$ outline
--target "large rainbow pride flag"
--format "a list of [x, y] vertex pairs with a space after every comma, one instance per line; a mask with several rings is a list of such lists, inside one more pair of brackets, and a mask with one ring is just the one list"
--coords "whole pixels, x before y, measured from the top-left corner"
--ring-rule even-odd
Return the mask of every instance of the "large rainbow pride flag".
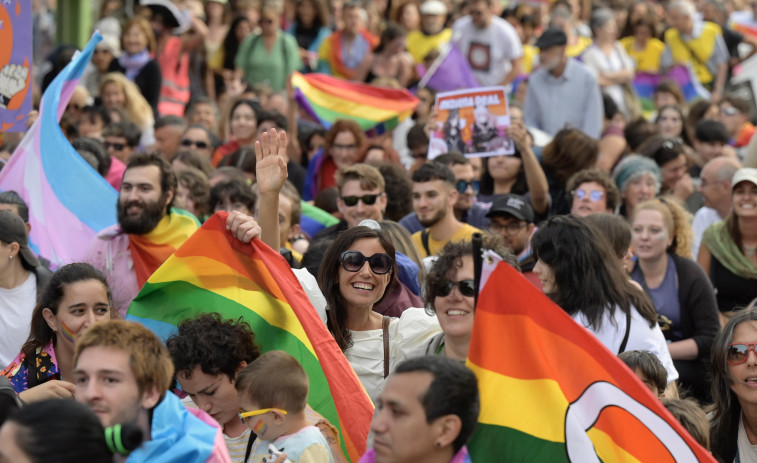
[[96, 45], [103, 38], [96, 32], [83, 51], [77, 55], [58, 75], [49, 86], [43, 96], [37, 119], [0, 173], [0, 191], [15, 190], [29, 205], [30, 239], [33, 249], [55, 266], [82, 260], [89, 243], [99, 231], [116, 223], [116, 206], [118, 194], [74, 149], [68, 141], [59, 126], [59, 121], [78, 81], [90, 60]]
[[149, 279], [129, 308], [126, 319], [141, 322], [165, 339], [175, 332], [182, 321], [204, 312], [220, 312], [224, 318], [242, 318], [249, 322], [263, 351], [284, 350], [298, 360], [306, 370], [310, 383], [309, 405], [340, 430], [342, 449], [351, 461], [357, 461], [365, 450], [373, 408], [368, 396], [351, 367], [324, 324], [318, 316], [284, 258], [259, 240], [245, 245], [232, 236], [225, 226], [227, 214], [219, 211], [206, 221]]
[[632, 84], [638, 95], [642, 104], [642, 109], [646, 115], [656, 110], [653, 103], [653, 95], [655, 87], [661, 82], [665, 80], [669, 80], [678, 84], [682, 91], [685, 101], [689, 103], [701, 98], [710, 98], [710, 92], [700, 84], [695, 75], [688, 66], [678, 65], [668, 70], [664, 75], [640, 72], [636, 74]]
[[412, 114], [420, 100], [407, 90], [380, 87], [362, 83], [352, 82], [324, 74], [315, 73], [303, 74], [296, 72], [291, 76], [291, 83], [295, 91], [295, 99], [304, 111], [313, 119], [328, 129], [337, 119], [351, 119], [358, 123], [363, 130], [382, 134], [392, 129]]
[[753, 12], [751, 11], [737, 11], [732, 13], [729, 19], [730, 24], [733, 29], [743, 34], [753, 36], [751, 37], [757, 38], [757, 21]]
[[508, 264], [500, 262], [491, 272], [479, 295], [467, 364], [477, 375], [481, 397], [481, 410], [477, 430], [468, 445], [473, 461], [564, 462], [596, 463], [601, 462], [715, 462], [714, 458], [695, 441], [631, 371], [592, 334], [573, 320]]

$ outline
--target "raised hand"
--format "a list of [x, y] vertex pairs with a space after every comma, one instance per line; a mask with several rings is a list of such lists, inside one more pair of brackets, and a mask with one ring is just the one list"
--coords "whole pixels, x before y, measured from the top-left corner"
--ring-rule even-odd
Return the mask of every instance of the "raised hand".
[[288, 142], [286, 132], [282, 131], [278, 132], [272, 128], [269, 132], [264, 132], [258, 141], [255, 142], [256, 164], [256, 179], [259, 191], [261, 195], [272, 194], [278, 194], [288, 177], [286, 158], [286, 151]]
[[26, 85], [26, 81], [29, 74], [29, 69], [21, 65], [9, 64], [4, 66], [0, 72], [0, 107], [5, 108], [12, 97], [24, 89]]

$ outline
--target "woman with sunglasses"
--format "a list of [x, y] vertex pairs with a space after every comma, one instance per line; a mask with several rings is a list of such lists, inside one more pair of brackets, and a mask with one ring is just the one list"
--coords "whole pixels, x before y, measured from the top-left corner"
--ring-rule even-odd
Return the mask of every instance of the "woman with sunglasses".
[[754, 346], [757, 341], [757, 310], [751, 308], [740, 312], [729, 321], [716, 337], [712, 347], [711, 368], [713, 404], [710, 419], [711, 443], [712, 452], [719, 462], [750, 461], [757, 459], [757, 451], [753, 443], [757, 441], [757, 405], [755, 387], [757, 364], [757, 351]]
[[340, 234], [325, 253], [318, 275], [318, 284], [327, 302], [327, 324], [338, 345], [354, 369], [370, 397], [375, 399], [379, 393], [383, 382], [396, 364], [429, 340], [440, 329], [436, 317], [429, 317], [422, 308], [412, 308], [405, 310], [399, 318], [384, 317], [372, 309], [397, 283], [395, 248], [383, 232], [357, 225]]
[[211, 133], [204, 125], [198, 124], [194, 124], [185, 129], [180, 142], [182, 150], [191, 150], [197, 152], [210, 160], [212, 156], [214, 148], [212, 140], [213, 140]]
[[673, 200], [663, 200], [654, 199], [641, 204], [636, 208], [632, 223], [632, 246], [638, 259], [630, 276], [639, 283], [651, 299], [658, 314], [665, 317], [665, 323], [660, 322], [668, 344], [668, 349], [680, 376], [680, 384], [702, 403], [709, 403], [710, 397], [706, 361], [709, 357], [711, 343], [719, 328], [715, 296], [709, 279], [699, 266], [691, 260], [690, 250], [693, 234], [689, 221], [690, 215]]
[[618, 354], [628, 350], [649, 350], [659, 358], [667, 370], [669, 384], [679, 377], [674, 366], [663, 335], [658, 325], [655, 309], [644, 293], [629, 280], [609, 242], [594, 225], [578, 217], [566, 215], [553, 217], [543, 224], [532, 237], [531, 244], [537, 261], [533, 271], [542, 282], [543, 292], [580, 324], [588, 329], [611, 351]]
[[[474, 321], [474, 305], [475, 295], [473, 249], [472, 242], [447, 242], [426, 278], [425, 292], [426, 311], [431, 315], [435, 314], [443, 331], [432, 337], [416, 355], [441, 355], [464, 362], [467, 357]], [[518, 268], [516, 259], [512, 252], [505, 246], [501, 237], [493, 234], [484, 234], [482, 249], [491, 250], [500, 256], [513, 267]]]

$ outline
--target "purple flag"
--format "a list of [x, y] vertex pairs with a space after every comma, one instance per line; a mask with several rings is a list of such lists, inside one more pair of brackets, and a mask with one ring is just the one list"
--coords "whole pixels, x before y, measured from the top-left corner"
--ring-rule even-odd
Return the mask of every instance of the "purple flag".
[[470, 88], [475, 88], [480, 86], [473, 73], [467, 60], [453, 43], [449, 43], [439, 56], [430, 67], [419, 84], [419, 87], [423, 87], [428, 86], [440, 92]]

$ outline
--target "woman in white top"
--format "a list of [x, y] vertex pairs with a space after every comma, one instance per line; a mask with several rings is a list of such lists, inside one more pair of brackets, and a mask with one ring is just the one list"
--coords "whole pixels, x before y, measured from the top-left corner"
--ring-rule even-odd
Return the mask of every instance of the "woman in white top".
[[583, 326], [593, 333], [608, 349], [617, 354], [630, 350], [649, 350], [659, 358], [667, 370], [669, 383], [678, 378], [663, 335], [658, 325], [654, 307], [646, 295], [628, 279], [608, 240], [587, 220], [573, 216], [557, 216], [550, 219], [538, 229], [531, 239], [534, 254], [538, 259], [533, 271], [541, 280], [544, 293]]
[[318, 273], [318, 284], [328, 304], [328, 327], [370, 396], [375, 399], [378, 395], [384, 380], [397, 363], [419, 347], [440, 330], [438, 321], [425, 313], [424, 308], [412, 308], [404, 311], [400, 318], [385, 317], [373, 311], [373, 306], [382, 299], [392, 285], [398, 284], [394, 246], [383, 233], [364, 226], [357, 226], [342, 232], [332, 244], [325, 254]]
[[757, 311], [752, 308], [737, 313], [718, 334], [713, 344], [711, 354], [711, 367], [712, 389], [714, 403], [710, 419], [712, 452], [719, 462], [757, 462], [757, 386], [757, 352], [755, 344], [757, 340]]
[[[623, 46], [618, 40], [618, 31], [613, 11], [605, 8], [601, 8], [592, 13], [591, 22], [591, 27], [595, 42], [583, 52], [582, 60], [597, 76], [598, 82], [604, 92], [613, 99], [622, 113], [628, 118], [636, 116], [638, 114], [629, 114], [630, 110], [637, 108], [634, 101], [629, 102], [625, 99], [623, 86], [628, 86], [633, 80], [635, 73], [635, 65]], [[628, 103], [634, 103], [633, 107]]]

